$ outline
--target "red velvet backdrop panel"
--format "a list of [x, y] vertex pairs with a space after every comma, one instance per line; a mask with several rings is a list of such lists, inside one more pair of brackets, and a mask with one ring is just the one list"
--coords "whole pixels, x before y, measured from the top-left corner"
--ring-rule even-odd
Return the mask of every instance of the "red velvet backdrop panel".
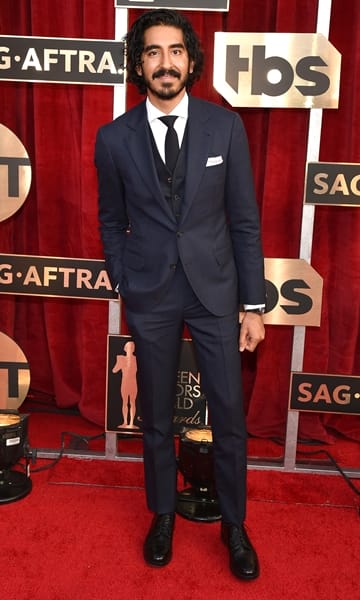
[[[97, 127], [112, 118], [112, 88], [105, 86], [86, 86], [3, 82], [0, 87], [1, 122], [17, 133], [29, 152], [33, 167], [33, 181], [28, 200], [18, 213], [0, 225], [0, 252], [98, 258], [102, 256], [97, 223], [96, 173], [93, 164], [93, 146]], [[0, 329], [17, 340], [30, 361], [33, 387], [54, 395], [59, 406], [78, 406], [84, 417], [103, 424], [104, 409], [107, 320], [107, 302], [63, 299], [39, 299], [2, 296], [0, 300]], [[240, 109], [240, 113], [247, 127], [263, 230], [264, 252], [267, 257], [297, 257], [299, 252], [308, 122], [309, 113], [304, 110], [267, 109]], [[359, 246], [356, 242], [360, 219], [358, 209], [316, 208], [313, 258], [314, 266], [324, 278], [324, 317], [320, 328], [311, 328], [307, 335], [304, 370], [319, 372], [356, 373], [359, 360], [358, 343], [359, 295]], [[317, 0], [230, 0], [230, 13], [187, 12], [202, 40], [206, 55], [206, 70], [202, 79], [193, 89], [194, 94], [228, 106], [212, 85], [214, 31], [283, 32], [314, 32], [316, 26]], [[286, 420], [293, 331], [292, 327], [268, 326], [266, 339], [256, 354], [244, 357], [244, 378], [247, 402], [248, 429], [253, 435], [284, 437]], [[356, 2], [333, 1], [332, 22], [330, 38], [343, 55], [340, 110], [324, 111], [321, 160], [352, 162], [359, 160], [356, 141], [359, 133], [358, 101], [359, 73], [359, 9]], [[2, 0], [0, 7], [0, 33], [56, 37], [114, 38], [114, 0], [69, 0], [66, 4], [45, 0]], [[358, 418], [309, 416], [301, 419], [301, 436], [329, 440], [332, 428], [358, 439]], [[130, 85], [126, 96], [129, 108], [141, 98]], [[129, 23], [141, 14], [142, 10], [130, 10]]]
[[[13, 217], [0, 224], [1, 251], [27, 254], [98, 258], [102, 257], [97, 221], [96, 175], [93, 163], [93, 152], [96, 130], [101, 123], [112, 119], [112, 87], [51, 84], [37, 84], [2, 82], [0, 90], [1, 122], [15, 132], [28, 150], [33, 168], [33, 180], [30, 194], [22, 209]], [[54, 396], [60, 407], [78, 406], [81, 412], [91, 420], [104, 424], [106, 348], [108, 302], [64, 299], [2, 296], [1, 303], [0, 329], [15, 339], [24, 351], [30, 363], [32, 388]], [[94, 38], [114, 38], [114, 12], [111, 2], [73, 0], [69, 2], [7, 0], [1, 3], [1, 33], [53, 37]]]

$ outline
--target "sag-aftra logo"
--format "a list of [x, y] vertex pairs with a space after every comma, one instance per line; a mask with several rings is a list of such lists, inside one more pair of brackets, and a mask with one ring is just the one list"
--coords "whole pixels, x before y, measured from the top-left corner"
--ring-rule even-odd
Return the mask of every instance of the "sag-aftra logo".
[[360, 378], [356, 376], [324, 374], [304, 373], [293, 372], [291, 375], [291, 380], [289, 400], [289, 409], [308, 412], [322, 412], [355, 414], [360, 414]]
[[17, 136], [8, 128], [0, 123], [0, 222], [10, 217], [22, 206], [26, 199], [30, 189], [32, 172], [30, 160], [27, 151]]
[[312, 204], [351, 206], [360, 206], [360, 163], [339, 163], [309, 162], [307, 168], [305, 190], [305, 203]]
[[216, 32], [215, 36], [214, 57], [214, 87], [232, 106], [253, 107], [314, 108], [338, 108], [341, 56], [334, 46], [321, 34], [279, 33], [232, 33]]
[[17, 409], [22, 403], [27, 395], [30, 385], [30, 373], [29, 364], [23, 352], [16, 342], [0, 331], [0, 409]]
[[25, 36], [0, 36], [0, 80], [27, 81], [65, 83], [100, 84], [124, 84], [124, 43], [119, 41], [86, 39], [52, 38]]

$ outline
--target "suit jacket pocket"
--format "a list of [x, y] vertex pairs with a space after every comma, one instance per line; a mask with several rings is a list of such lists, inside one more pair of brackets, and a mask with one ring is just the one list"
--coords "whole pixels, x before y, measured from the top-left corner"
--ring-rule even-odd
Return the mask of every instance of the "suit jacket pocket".
[[215, 252], [215, 256], [217, 263], [221, 266], [233, 260], [233, 253], [231, 247], [222, 247], [224, 248], [216, 249]]
[[128, 268], [133, 270], [140, 271], [144, 268], [144, 260], [143, 256], [139, 254], [132, 251], [126, 250], [123, 262], [125, 269], [129, 269]]

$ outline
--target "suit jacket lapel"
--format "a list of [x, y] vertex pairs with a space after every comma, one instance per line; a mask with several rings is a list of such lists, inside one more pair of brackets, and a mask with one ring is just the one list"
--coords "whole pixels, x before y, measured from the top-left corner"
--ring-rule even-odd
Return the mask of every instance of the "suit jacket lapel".
[[138, 169], [139, 175], [141, 177], [146, 188], [153, 191], [154, 196], [161, 204], [166, 213], [174, 220], [175, 218], [171, 210], [162, 193], [156, 169], [154, 157], [151, 143], [149, 127], [148, 126], [145, 101], [143, 102], [131, 113], [131, 117], [128, 122], [129, 133], [128, 138], [128, 145], [129, 151]]
[[186, 182], [184, 203], [182, 209], [182, 220], [184, 219], [191, 205], [201, 181], [208, 157], [212, 133], [208, 125], [209, 118], [203, 104], [200, 105], [196, 99], [189, 96], [189, 103], [188, 126], [188, 151], [186, 171]]

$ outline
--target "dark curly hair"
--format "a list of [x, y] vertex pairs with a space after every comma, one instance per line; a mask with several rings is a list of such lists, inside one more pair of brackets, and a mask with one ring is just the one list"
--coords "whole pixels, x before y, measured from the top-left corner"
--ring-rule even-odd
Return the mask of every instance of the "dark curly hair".
[[200, 78], [203, 69], [204, 55], [198, 38], [191, 24], [184, 15], [174, 10], [162, 9], [155, 9], [142, 14], [133, 24], [131, 28], [125, 37], [125, 49], [126, 59], [127, 81], [136, 85], [141, 94], [146, 93], [146, 86], [142, 76], [138, 75], [136, 69], [141, 63], [141, 56], [144, 49], [144, 31], [153, 26], [160, 25], [172, 26], [182, 30], [184, 38], [184, 43], [190, 59], [194, 64], [193, 72], [189, 73], [186, 88], [189, 91], [194, 83]]

